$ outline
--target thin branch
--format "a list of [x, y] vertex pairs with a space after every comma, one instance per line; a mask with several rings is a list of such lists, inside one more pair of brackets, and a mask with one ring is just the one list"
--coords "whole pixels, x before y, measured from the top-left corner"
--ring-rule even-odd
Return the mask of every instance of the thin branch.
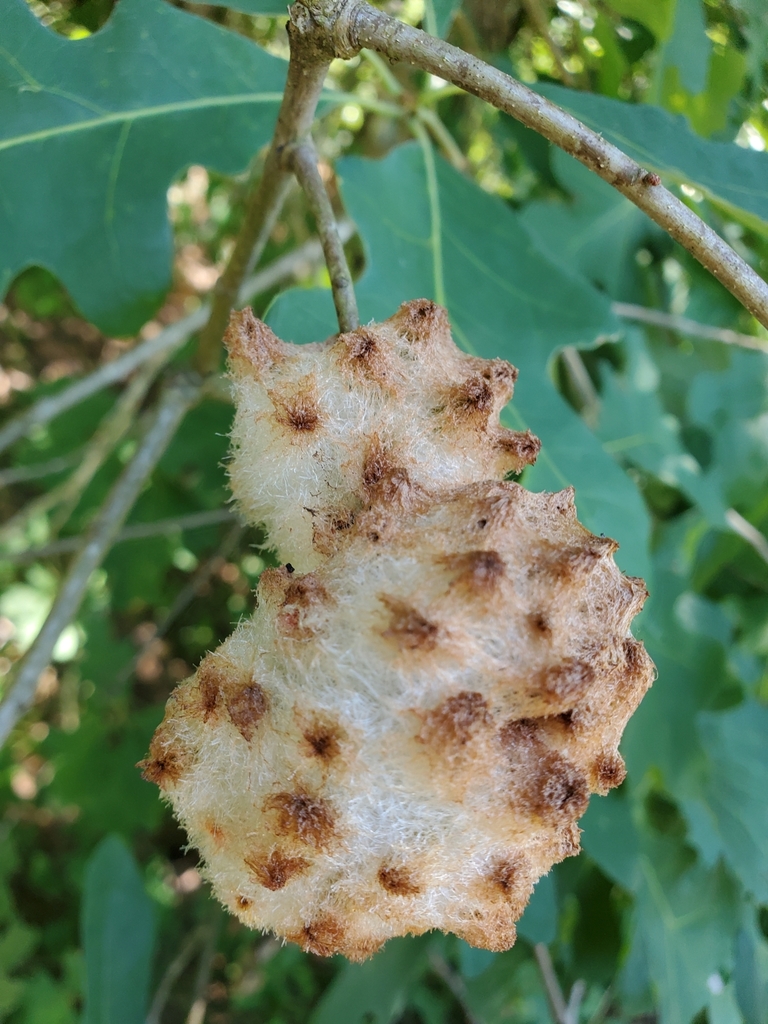
[[473, 1013], [468, 1003], [466, 986], [462, 978], [455, 972], [444, 958], [434, 951], [429, 957], [430, 963], [435, 972], [447, 986], [461, 1007], [467, 1024], [480, 1024], [479, 1020]]
[[[75, 382], [57, 394], [40, 400], [22, 414], [11, 420], [0, 431], [0, 453], [28, 434], [33, 427], [45, 424], [91, 395], [127, 377], [135, 370], [156, 355], [171, 352], [181, 346], [192, 334], [206, 323], [211, 307], [206, 304], [187, 316], [173, 323], [152, 339], [139, 344], [124, 355]], [[262, 270], [245, 281], [238, 295], [238, 302], [244, 302], [289, 278], [295, 277], [303, 266], [317, 263], [322, 257], [322, 248], [318, 240], [311, 239], [300, 247], [276, 259]], [[350, 221], [343, 221], [338, 225], [342, 241], [347, 241], [355, 231]], [[0, 482], [7, 483], [16, 481], [6, 479], [6, 474], [22, 472], [18, 470], [4, 470]], [[32, 478], [22, 476], [15, 478], [20, 480]]]
[[583, 980], [579, 979], [573, 984], [570, 994], [566, 1011], [565, 1024], [579, 1024], [579, 1019], [581, 1006], [586, 990], [586, 985]]
[[633, 304], [614, 302], [611, 307], [615, 314], [625, 319], [649, 324], [672, 330], [685, 335], [707, 339], [764, 352], [768, 352], [768, 340], [726, 329], [700, 323], [688, 318]]
[[445, 156], [454, 167], [464, 174], [468, 169], [469, 164], [466, 157], [434, 109], [427, 107], [419, 107], [415, 116], [427, 127], [442, 150]]
[[458, 86], [492, 104], [539, 133], [587, 166], [639, 207], [705, 266], [763, 325], [768, 328], [768, 285], [731, 247], [680, 200], [661, 185], [660, 176], [648, 172], [627, 155], [559, 107], [506, 74], [458, 48], [399, 21], [362, 0], [303, 0], [324, 23], [339, 57], [349, 58], [364, 47], [380, 52], [391, 60], [403, 60]]
[[733, 531], [749, 544], [762, 559], [768, 564], [768, 541], [758, 529], [734, 509], [730, 507], [725, 513], [725, 519]]
[[219, 933], [221, 920], [221, 908], [216, 904], [206, 928], [206, 937], [199, 963], [194, 987], [193, 1000], [185, 1024], [203, 1024], [207, 1006], [206, 991], [210, 981]]
[[307, 8], [297, 3], [291, 9], [291, 16], [287, 26], [291, 52], [287, 80], [274, 134], [261, 176], [247, 202], [245, 216], [227, 266], [215, 286], [209, 318], [200, 335], [195, 361], [197, 370], [204, 375], [214, 372], [219, 365], [222, 338], [245, 275], [261, 255], [278, 216], [291, 183], [291, 175], [283, 160], [283, 149], [291, 143], [308, 136], [322, 87], [333, 53], [329, 51], [324, 34]]
[[176, 596], [169, 610], [158, 625], [153, 635], [142, 645], [128, 664], [117, 675], [113, 684], [116, 690], [133, 674], [138, 663], [151, 649], [156, 640], [164, 636], [178, 617], [199, 594], [202, 589], [208, 582], [213, 574], [235, 547], [245, 531], [245, 527], [237, 522], [228, 533], [213, 555], [200, 564], [189, 581]]
[[[231, 511], [225, 508], [201, 512], [144, 523], [133, 524], [121, 529], [112, 542], [112, 546], [128, 541], [172, 534], [179, 531], [196, 529], [233, 521], [235, 517]], [[13, 564], [22, 564], [76, 551], [80, 549], [84, 542], [83, 536], [75, 536], [61, 539], [40, 547], [1, 553], [0, 560]]]
[[285, 163], [291, 167], [307, 198], [321, 241], [330, 277], [333, 298], [340, 330], [344, 333], [354, 330], [359, 324], [359, 319], [352, 278], [340, 238], [331, 202], [318, 168], [318, 156], [314, 145], [309, 138], [285, 148]]
[[570, 87], [576, 87], [577, 83], [575, 76], [566, 68], [562, 51], [552, 37], [549, 22], [545, 12], [541, 5], [540, 0], [521, 0], [530, 21], [535, 29], [545, 41], [552, 54], [553, 58], [564, 81]]
[[78, 449], [63, 456], [58, 456], [44, 462], [8, 468], [0, 471], [0, 486], [8, 486], [42, 478], [63, 472], [75, 465], [81, 457], [82, 451]]
[[0, 746], [4, 743], [19, 718], [32, 706], [39, 677], [48, 664], [60, 634], [76, 614], [82, 602], [92, 573], [101, 563], [150, 474], [173, 436], [187, 410], [192, 406], [199, 392], [199, 384], [183, 380], [166, 389], [147, 432], [136, 454], [114, 486], [93, 524], [58, 593], [51, 610], [39, 634], [23, 661], [15, 683], [0, 705]]
[[596, 424], [599, 412], [600, 402], [599, 396], [578, 349], [573, 346], [565, 346], [561, 351], [562, 360], [567, 370], [572, 384], [581, 404], [580, 411], [586, 422], [592, 427]]
[[160, 1024], [162, 1015], [174, 985], [192, 959], [204, 936], [205, 932], [204, 928], [200, 927], [191, 933], [177, 955], [169, 964], [159, 984], [146, 1017], [145, 1024]]
[[0, 431], [0, 452], [27, 435], [35, 426], [45, 424], [91, 395], [128, 376], [141, 365], [160, 353], [171, 351], [179, 346], [206, 321], [206, 309], [202, 307], [193, 313], [177, 321], [159, 333], [156, 337], [137, 346], [119, 358], [75, 382], [55, 395], [41, 399], [23, 414], [9, 421]]
[[547, 946], [543, 943], [537, 943], [534, 947], [534, 952], [542, 979], [551, 1013], [555, 1024], [567, 1024], [566, 1016], [567, 1010], [567, 1005], [557, 978]]
[[68, 518], [89, 483], [102, 464], [129, 429], [134, 421], [135, 415], [155, 377], [169, 356], [167, 351], [157, 355], [140, 369], [135, 377], [99, 425], [72, 474], [58, 485], [43, 493], [26, 505], [0, 527], [0, 543], [19, 530], [32, 518], [60, 506], [52, 531], [55, 535]]

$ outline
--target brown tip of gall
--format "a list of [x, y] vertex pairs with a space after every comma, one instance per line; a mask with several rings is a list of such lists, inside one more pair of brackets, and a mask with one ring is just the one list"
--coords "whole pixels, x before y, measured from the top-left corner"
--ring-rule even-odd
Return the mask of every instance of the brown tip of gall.
[[290, 941], [297, 943], [304, 951], [323, 956], [330, 956], [343, 950], [346, 936], [346, 930], [339, 919], [330, 914], [305, 925], [300, 931], [290, 933], [285, 937]]
[[390, 612], [389, 627], [381, 634], [387, 639], [394, 641], [401, 650], [418, 650], [426, 652], [434, 650], [438, 642], [439, 627], [423, 616], [414, 608], [403, 601], [383, 595], [379, 598]]
[[334, 814], [326, 801], [302, 791], [278, 793], [265, 801], [265, 810], [274, 810], [277, 814], [276, 832], [282, 835], [292, 837], [316, 849], [325, 849], [336, 835]]
[[245, 362], [261, 373], [273, 363], [285, 355], [285, 345], [274, 334], [269, 327], [256, 317], [250, 307], [239, 311], [233, 311], [224, 338], [224, 343], [232, 359]]
[[398, 867], [382, 865], [379, 870], [377, 876], [380, 885], [388, 892], [397, 896], [408, 896], [415, 895], [421, 892], [421, 887], [416, 883], [412, 874], [406, 867]]
[[626, 768], [622, 757], [616, 752], [607, 752], [600, 755], [593, 765], [592, 772], [594, 788], [598, 793], [605, 794], [612, 788], [620, 786], [626, 777]]
[[446, 310], [431, 300], [425, 299], [416, 299], [402, 304], [396, 314], [387, 321], [413, 342], [421, 342], [429, 340], [436, 334], [446, 334], [450, 332], [450, 324]]
[[489, 382], [480, 374], [476, 374], [451, 387], [448, 394], [448, 408], [456, 418], [464, 420], [474, 417], [484, 421], [488, 419], [494, 407], [494, 391]]
[[587, 661], [570, 658], [565, 658], [561, 663], [550, 666], [539, 673], [537, 681], [543, 696], [554, 702], [562, 702], [571, 703], [583, 695], [595, 679], [595, 670]]
[[268, 708], [268, 700], [267, 695], [263, 688], [256, 682], [251, 682], [230, 694], [227, 699], [226, 706], [231, 721], [246, 741], [250, 742], [259, 724], [267, 712]]
[[589, 800], [589, 788], [584, 773], [574, 764], [555, 751], [550, 751], [537, 759], [534, 772], [527, 776], [523, 793], [523, 799], [533, 813], [540, 817], [553, 823], [565, 818], [575, 819], [581, 816], [586, 810]]
[[522, 432], [500, 428], [495, 438], [496, 448], [510, 458], [512, 464], [511, 469], [516, 472], [535, 463], [541, 450], [541, 441], [529, 430]]
[[440, 750], [445, 750], [450, 754], [452, 748], [464, 746], [471, 738], [476, 728], [491, 721], [486, 700], [479, 692], [463, 691], [449, 698], [427, 714], [419, 738], [423, 742], [428, 743]]
[[283, 888], [290, 880], [305, 871], [310, 864], [304, 857], [291, 857], [275, 850], [266, 859], [255, 856], [248, 856], [244, 858], [244, 862], [260, 884], [271, 891], [276, 891]]
[[275, 413], [277, 421], [284, 427], [296, 433], [310, 433], [316, 430], [321, 424], [321, 415], [314, 395], [310, 390], [305, 390], [288, 397], [278, 397], [274, 392], [270, 395], [275, 405]]
[[344, 736], [344, 731], [338, 723], [317, 719], [303, 730], [303, 736], [308, 748], [309, 755], [327, 764], [339, 757], [341, 750], [341, 741]]
[[458, 574], [452, 584], [462, 587], [476, 594], [491, 593], [495, 591], [499, 583], [505, 577], [505, 564], [498, 552], [491, 550], [480, 550], [468, 552], [460, 555], [449, 556], [443, 560], [447, 567]]

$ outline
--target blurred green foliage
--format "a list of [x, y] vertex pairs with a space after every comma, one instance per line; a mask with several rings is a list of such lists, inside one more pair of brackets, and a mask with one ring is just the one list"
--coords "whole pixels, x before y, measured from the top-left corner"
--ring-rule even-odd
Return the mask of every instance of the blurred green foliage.
[[[363, 319], [387, 317], [406, 299], [425, 295], [447, 304], [458, 343], [484, 356], [503, 356], [521, 369], [508, 424], [531, 429], [543, 439], [542, 456], [522, 481], [534, 490], [574, 485], [581, 519], [620, 541], [620, 567], [646, 578], [652, 595], [637, 625], [660, 675], [624, 736], [628, 781], [607, 799], [594, 798], [582, 823], [584, 853], [541, 879], [510, 953], [480, 952], [447, 935], [395, 940], [365, 965], [320, 959], [247, 931], [213, 905], [184, 836], [137, 769], [171, 688], [251, 610], [258, 573], [272, 561], [260, 534], [216, 513], [226, 507], [227, 400], [210, 395], [188, 414], [128, 519], [141, 538], [118, 538], [40, 682], [36, 704], [0, 753], [0, 1019], [15, 1024], [201, 1024], [332, 1024], [545, 1024], [551, 1017], [533, 946], [547, 944], [563, 989], [584, 981], [581, 1024], [767, 1024], [768, 998], [768, 355], [670, 328], [644, 327], [619, 317], [614, 302], [635, 304], [765, 338], [746, 312], [654, 224], [590, 172], [505, 116], [419, 72], [362, 57], [332, 67], [316, 133], [334, 203], [357, 227], [348, 247]], [[242, 217], [244, 193], [275, 119], [287, 51], [282, 5], [259, 0], [174, 5], [158, 0], [0, 0], [0, 284], [0, 403], [9, 418], [126, 349], [197, 307], [226, 260]], [[383, 6], [522, 78], [654, 170], [763, 274], [768, 270], [768, 9], [763, 0], [463, 0], [388, 0]], [[35, 429], [2, 456], [0, 513], [14, 523], [0, 535], [0, 689], [6, 690], [43, 621], [68, 564], [67, 541], [82, 534], [136, 446], [142, 419], [104, 453], [87, 487], [65, 503], [57, 495], [124, 390], [113, 385]], [[335, 330], [327, 273], [305, 261], [295, 268], [299, 286], [257, 294], [253, 305], [283, 338], [307, 343]], [[296, 250], [315, 230], [297, 192], [271, 235], [264, 261]], [[152, 406], [163, 383], [159, 374], [143, 403]]]

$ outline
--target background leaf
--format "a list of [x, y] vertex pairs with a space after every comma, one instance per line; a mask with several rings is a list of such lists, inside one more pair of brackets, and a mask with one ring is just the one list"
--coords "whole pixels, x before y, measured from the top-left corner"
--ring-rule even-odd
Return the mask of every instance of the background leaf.
[[[44, 266], [61, 280], [82, 312], [103, 330], [119, 334], [133, 333], [154, 313], [170, 283], [172, 240], [166, 210], [166, 190], [174, 176], [191, 163], [209, 164], [226, 173], [243, 172], [255, 150], [269, 140], [284, 80], [284, 65], [248, 41], [158, 0], [129, 0], [118, 5], [105, 28], [88, 38], [71, 42], [43, 27], [22, 0], [5, 0], [0, 65], [0, 293], [5, 292], [16, 273], [33, 264]], [[194, 53], [205, 54], [205, 60], [189, 60]]]
[[81, 924], [86, 974], [86, 992], [83, 1024], [144, 1024], [154, 937], [154, 915], [135, 863], [123, 840], [110, 835], [100, 843], [88, 863], [85, 876]]
[[658, 171], [670, 182], [691, 184], [729, 211], [743, 217], [752, 226], [763, 232], [768, 225], [768, 154], [741, 148], [732, 143], [713, 142], [702, 139], [693, 132], [684, 118], [650, 105], [630, 104], [605, 97], [576, 92], [552, 85], [537, 86], [539, 91], [619, 147], [645, 167]]

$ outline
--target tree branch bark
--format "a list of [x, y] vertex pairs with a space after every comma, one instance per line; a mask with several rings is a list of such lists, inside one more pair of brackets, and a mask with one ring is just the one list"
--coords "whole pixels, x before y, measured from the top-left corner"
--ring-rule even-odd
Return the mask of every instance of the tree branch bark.
[[203, 376], [215, 372], [219, 365], [222, 338], [244, 277], [255, 264], [264, 248], [281, 209], [291, 182], [291, 173], [282, 157], [285, 147], [308, 136], [327, 71], [334, 54], [327, 33], [305, 5], [298, 3], [292, 6], [288, 28], [291, 53], [286, 86], [273, 137], [261, 177], [249, 197], [244, 220], [228, 263], [214, 290], [210, 315], [200, 335], [195, 360], [196, 368]]
[[768, 285], [737, 253], [690, 209], [662, 185], [659, 176], [649, 172], [616, 147], [563, 110], [509, 76], [460, 49], [401, 22], [361, 0], [302, 0], [329, 34], [338, 57], [350, 58], [362, 48], [373, 49], [390, 59], [404, 61], [460, 87], [517, 119], [583, 163], [634, 203], [684, 247], [728, 289], [763, 326], [768, 327]]
[[318, 158], [314, 144], [308, 138], [287, 148], [285, 159], [287, 164], [293, 171], [306, 196], [317, 227], [330, 277], [333, 298], [340, 330], [346, 332], [353, 330], [360, 324], [352, 279], [331, 203], [317, 166]]

